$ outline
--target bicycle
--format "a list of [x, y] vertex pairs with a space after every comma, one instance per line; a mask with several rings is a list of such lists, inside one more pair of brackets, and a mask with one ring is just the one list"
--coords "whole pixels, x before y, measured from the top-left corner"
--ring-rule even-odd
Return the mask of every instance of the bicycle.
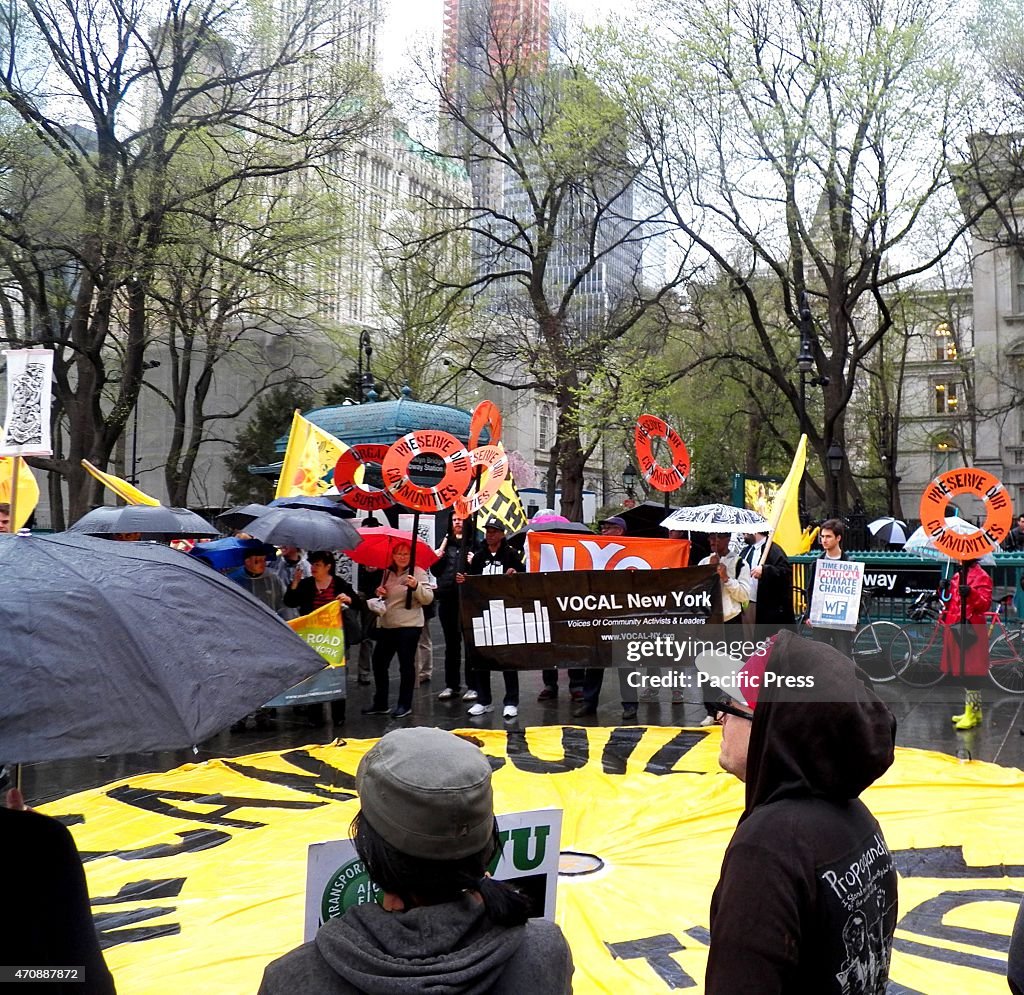
[[1014, 628], [1008, 628], [1005, 622], [1005, 617], [1014, 596], [1010, 595], [999, 600], [994, 612], [987, 613], [986, 617], [989, 621], [989, 677], [1000, 689], [1012, 694], [1024, 694], [1024, 656], [1022, 656], [1022, 632], [1019, 624]]
[[[895, 641], [890, 648], [890, 662], [895, 676], [910, 686], [924, 688], [938, 684], [946, 675], [941, 666], [945, 633], [950, 627], [938, 620], [943, 601], [936, 595], [921, 595], [911, 610], [911, 622], [904, 628], [907, 644]], [[1024, 694], [1024, 660], [1021, 628], [1007, 629], [1004, 617], [1010, 598], [1004, 598], [997, 605], [995, 610], [985, 613], [989, 661], [988, 676], [999, 689], [1012, 694]]]
[[944, 603], [940, 596], [933, 592], [924, 592], [916, 598], [908, 612], [908, 622], [899, 627], [900, 635], [891, 641], [889, 647], [889, 664], [893, 677], [912, 687], [925, 688], [940, 682], [945, 675], [941, 668], [944, 625], [939, 621]]
[[[888, 620], [870, 620], [872, 601], [871, 595], [866, 591], [862, 601], [862, 607], [869, 620], [854, 632], [851, 654], [856, 665], [875, 683], [883, 683], [895, 680], [897, 676], [890, 662], [891, 648], [894, 642], [907, 639], [899, 624]], [[906, 654], [910, 652], [909, 639], [905, 647]]]

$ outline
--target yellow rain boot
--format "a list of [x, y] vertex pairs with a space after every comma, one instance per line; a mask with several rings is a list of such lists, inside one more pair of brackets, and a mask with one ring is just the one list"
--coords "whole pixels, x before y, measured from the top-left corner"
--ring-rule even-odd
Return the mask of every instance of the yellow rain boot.
[[971, 729], [981, 724], [982, 716], [980, 691], [968, 691], [965, 712], [961, 720], [957, 722], [955, 728], [959, 731], [963, 731]]
[[955, 724], [957, 724], [964, 720], [969, 715], [969, 692], [965, 690], [965, 701], [964, 710], [961, 714], [953, 715], [950, 720]]

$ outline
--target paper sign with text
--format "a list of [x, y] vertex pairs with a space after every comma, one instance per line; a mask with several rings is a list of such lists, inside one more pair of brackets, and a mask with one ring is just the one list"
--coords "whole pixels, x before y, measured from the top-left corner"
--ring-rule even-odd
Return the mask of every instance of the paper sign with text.
[[857, 628], [865, 563], [822, 557], [816, 560], [814, 588], [812, 594], [809, 615], [812, 627], [847, 630], [852, 631]]
[[[513, 881], [530, 896], [537, 917], [554, 921], [562, 823], [562, 809], [545, 808], [496, 816], [502, 847], [489, 869], [492, 876], [498, 880]], [[351, 906], [379, 900], [380, 890], [371, 880], [350, 839], [310, 844], [308, 850], [304, 934], [305, 942], [311, 941], [324, 921], [341, 916]]]

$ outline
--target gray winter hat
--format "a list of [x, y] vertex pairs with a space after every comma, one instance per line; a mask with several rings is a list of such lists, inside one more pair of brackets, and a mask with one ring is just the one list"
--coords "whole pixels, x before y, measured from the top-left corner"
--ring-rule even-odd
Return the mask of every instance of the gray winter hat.
[[426, 727], [415, 727], [388, 732], [365, 754], [357, 769], [356, 782], [363, 816], [377, 833], [399, 852], [415, 857], [439, 860], [457, 859], [483, 851], [492, 837], [494, 820], [490, 765], [481, 750], [447, 731]]

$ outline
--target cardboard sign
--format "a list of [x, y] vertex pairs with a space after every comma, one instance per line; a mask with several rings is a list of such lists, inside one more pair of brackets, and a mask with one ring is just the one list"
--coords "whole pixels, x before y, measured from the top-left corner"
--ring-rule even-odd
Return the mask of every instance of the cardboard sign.
[[[548, 808], [496, 816], [502, 847], [489, 869], [495, 879], [516, 882], [532, 898], [539, 917], [554, 921], [563, 811]], [[380, 890], [370, 878], [350, 838], [309, 845], [308, 853], [304, 930], [304, 941], [311, 941], [319, 928], [327, 919], [340, 917], [351, 906], [379, 900]]]
[[527, 570], [532, 573], [558, 571], [587, 570], [642, 570], [680, 568], [688, 566], [690, 544], [688, 540], [605, 536], [583, 536], [579, 533], [536, 532], [527, 534]]
[[813, 627], [852, 631], [857, 628], [865, 563], [823, 557], [816, 560], [814, 589], [812, 593], [809, 618]]

